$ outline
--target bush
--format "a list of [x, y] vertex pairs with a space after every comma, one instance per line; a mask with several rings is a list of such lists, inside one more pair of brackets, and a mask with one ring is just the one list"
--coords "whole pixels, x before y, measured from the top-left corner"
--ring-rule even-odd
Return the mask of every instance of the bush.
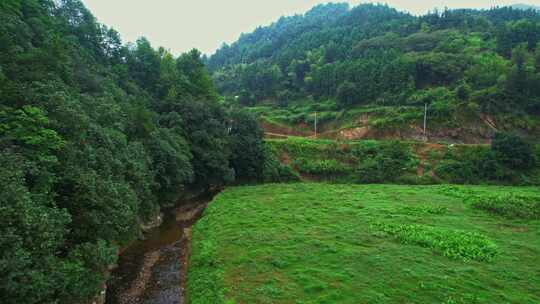
[[540, 219], [540, 197], [523, 196], [521, 195], [510, 194], [508, 195], [504, 195], [483, 197], [475, 199], [472, 204], [473, 208], [486, 211], [490, 213], [502, 216], [509, 219]]
[[464, 260], [491, 261], [498, 253], [498, 247], [490, 240], [486, 237], [478, 233], [469, 232], [457, 230], [450, 230], [420, 225], [409, 225], [377, 224], [377, 228], [387, 234], [392, 236], [400, 242], [404, 244], [413, 244], [432, 249], [438, 251], [447, 257]]
[[304, 158], [298, 158], [293, 162], [293, 166], [297, 168], [301, 172], [311, 174], [331, 175], [346, 174], [352, 171], [351, 167], [338, 161], [334, 159], [315, 160]]
[[476, 176], [472, 167], [468, 162], [464, 162], [455, 160], [445, 160], [441, 161], [435, 169], [435, 174], [440, 178], [448, 182], [458, 184], [464, 184], [473, 183], [478, 180], [478, 176]]
[[494, 152], [483, 147], [469, 147], [466, 149], [461, 149], [456, 148], [445, 155], [444, 159], [440, 161], [434, 170], [435, 174], [441, 179], [449, 183], [462, 184], [477, 184], [488, 181], [509, 182], [515, 182], [519, 177], [515, 171], [508, 168], [499, 162]]
[[536, 162], [533, 151], [532, 146], [516, 135], [501, 133], [496, 133], [492, 140], [491, 149], [496, 155], [498, 161], [513, 169], [528, 169], [533, 168]]
[[377, 149], [373, 151], [366, 151], [368, 154], [366, 159], [360, 162], [357, 171], [360, 182], [365, 183], [394, 182], [399, 177], [410, 169], [413, 161], [412, 153], [407, 145], [397, 142], [390, 142], [382, 145]]
[[264, 182], [272, 183], [273, 182], [286, 182], [297, 181], [301, 179], [296, 172], [294, 172], [290, 166], [282, 164], [277, 158], [275, 152], [269, 145], [265, 144], [264, 149], [264, 157], [263, 174], [263, 178]]
[[397, 184], [406, 185], [431, 185], [439, 183], [436, 179], [429, 175], [423, 174], [425, 175], [420, 176], [416, 175], [416, 171], [415, 173], [408, 173], [396, 178], [394, 182]]
[[475, 184], [491, 182], [511, 184], [536, 184], [535, 174], [534, 170], [536, 163], [536, 158], [532, 147], [527, 143], [517, 136], [505, 134], [497, 134], [494, 138], [491, 148], [481, 146], [475, 147], [462, 147], [458, 146], [449, 150], [444, 157], [437, 165], [434, 171], [437, 176], [446, 182], [461, 184]]
[[469, 188], [461, 187], [453, 185], [439, 185], [441, 186], [437, 186], [437, 192], [446, 196], [457, 198], [464, 200], [471, 197], [475, 193]]
[[448, 212], [448, 208], [440, 206], [419, 205], [421, 206], [407, 206], [403, 208], [402, 207], [402, 211], [406, 214], [411, 215], [442, 215], [447, 213]]

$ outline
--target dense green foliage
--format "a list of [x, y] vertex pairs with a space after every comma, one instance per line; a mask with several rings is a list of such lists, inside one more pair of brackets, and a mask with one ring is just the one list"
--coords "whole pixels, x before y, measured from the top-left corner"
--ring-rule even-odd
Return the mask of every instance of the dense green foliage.
[[473, 200], [472, 206], [477, 209], [482, 210], [511, 219], [540, 219], [540, 196], [528, 196], [508, 194], [504, 195], [480, 197]]
[[492, 146], [491, 150], [497, 160], [508, 167], [514, 169], [529, 169], [535, 166], [536, 162], [534, 153], [533, 152], [533, 147], [518, 136], [509, 134], [496, 133], [492, 141]]
[[215, 198], [193, 230], [193, 247], [189, 271], [187, 293], [192, 304], [249, 303], [401, 303], [536, 303], [540, 301], [538, 263], [540, 257], [539, 220], [507, 219], [471, 208], [469, 201], [473, 198], [486, 198], [494, 195], [539, 196], [538, 187], [449, 186], [333, 185], [318, 183], [295, 183], [229, 188]]
[[395, 182], [399, 177], [408, 172], [414, 171], [415, 167], [414, 157], [413, 156], [408, 145], [397, 142], [390, 142], [388, 143], [383, 143], [378, 147], [373, 147], [366, 149], [358, 149], [359, 153], [357, 152], [361, 161], [358, 167], [357, 173], [361, 182], [368, 183], [382, 183]]
[[[437, 145], [431, 149], [429, 144], [407, 142], [366, 140], [362, 141], [347, 141], [317, 140], [292, 137], [286, 140], [267, 140], [268, 144], [274, 148], [273, 152], [281, 159], [288, 161], [293, 169], [309, 178], [313, 178], [339, 182], [358, 183], [386, 183], [419, 184], [447, 183], [460, 184], [508, 184], [515, 185], [540, 183], [539, 165], [532, 147], [516, 136], [497, 133], [492, 146], [448, 145]], [[511, 164], [519, 161], [531, 159], [529, 166], [517, 168]], [[519, 143], [512, 146], [509, 151], [501, 147], [501, 140]], [[520, 151], [523, 153], [511, 155], [515, 151]]]
[[[257, 28], [253, 33], [242, 35], [239, 40], [231, 45], [225, 45], [208, 60], [218, 91], [232, 99], [249, 106], [272, 102], [285, 107], [292, 101], [309, 99], [313, 104], [335, 99], [340, 109], [364, 105], [372, 107], [423, 107], [427, 103], [430, 108], [430, 118], [452, 125], [462, 118], [496, 117], [499, 124], [510, 129], [528, 129], [530, 125], [525, 118], [540, 114], [540, 12], [506, 7], [487, 10], [453, 10], [437, 11], [418, 17], [403, 13], [383, 5], [364, 4], [351, 8], [346, 4], [328, 4], [317, 6], [305, 14], [281, 18], [270, 26]], [[511, 117], [520, 117], [520, 122], [512, 121]], [[423, 110], [416, 109], [417, 115], [423, 115]], [[400, 117], [399, 111], [389, 115]], [[301, 122], [310, 122], [304, 116]]]
[[[467, 184], [474, 184], [480, 181], [492, 181], [520, 183], [535, 183], [534, 178], [535, 173], [534, 170], [539, 167], [532, 146], [516, 135], [496, 133], [492, 141], [490, 149], [483, 147], [463, 147], [449, 150], [435, 168], [435, 173], [440, 177], [452, 183]], [[529, 179], [533, 175], [533, 180]]]
[[272, 145], [278, 155], [288, 158], [291, 162], [291, 166], [300, 173], [311, 174], [330, 179], [344, 177], [350, 181], [373, 182], [381, 181], [392, 182], [403, 174], [412, 170], [414, 163], [414, 157], [411, 153], [410, 148], [407, 144], [396, 142], [370, 141], [352, 142], [340, 142], [328, 140], [315, 140], [299, 138], [290, 138], [286, 140], [268, 140], [268, 144]]
[[231, 128], [232, 148], [234, 156], [230, 162], [237, 173], [237, 179], [247, 181], [260, 181], [264, 179], [263, 165], [260, 164], [264, 162], [265, 155], [263, 137], [263, 131], [255, 119], [247, 112], [237, 111], [232, 116], [232, 124]]
[[108, 266], [115, 263], [118, 245], [125, 244], [140, 235], [140, 225], [158, 214], [160, 207], [173, 204], [186, 193], [218, 187], [234, 180], [235, 176], [250, 178], [261, 175], [264, 161], [261, 134], [254, 119], [235, 110], [227, 110], [219, 104], [218, 97], [198, 51], [194, 50], [176, 58], [162, 48], [155, 50], [144, 37], [135, 44], [123, 46], [117, 32], [98, 23], [79, 0], [1, 0], [0, 5], [0, 233], [0, 303], [72, 303], [83, 302], [95, 296], [102, 287]]
[[289, 165], [283, 163], [278, 159], [276, 150], [272, 145], [266, 144], [264, 148], [264, 153], [263, 178], [263, 182], [275, 183], [296, 181], [300, 180], [299, 174], [292, 169]]
[[420, 225], [403, 225], [379, 224], [374, 226], [379, 230], [395, 238], [403, 244], [414, 244], [433, 249], [440, 252], [445, 256], [452, 258], [461, 259], [465, 261], [473, 260], [484, 261], [490, 261], [498, 254], [498, 249], [496, 245], [484, 236], [478, 233], [473, 233], [464, 231], [443, 229]]

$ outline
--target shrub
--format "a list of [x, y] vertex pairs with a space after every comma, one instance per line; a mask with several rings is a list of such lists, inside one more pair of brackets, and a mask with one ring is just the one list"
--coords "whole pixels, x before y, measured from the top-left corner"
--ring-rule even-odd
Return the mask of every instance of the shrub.
[[423, 174], [425, 175], [419, 176], [415, 174], [417, 173], [408, 173], [399, 177], [393, 181], [397, 184], [406, 185], [431, 185], [439, 183], [436, 179], [429, 175]]
[[496, 133], [492, 141], [491, 149], [496, 155], [498, 161], [513, 169], [531, 169], [535, 164], [535, 159], [532, 146], [518, 136], [512, 134]]
[[473, 173], [473, 169], [471, 165], [467, 162], [460, 161], [454, 160], [445, 160], [441, 161], [435, 169], [435, 174], [440, 178], [451, 183], [462, 184], [472, 183], [479, 178]]
[[511, 219], [540, 219], [540, 197], [526, 196], [511, 194], [506, 195], [490, 196], [478, 198], [473, 200], [472, 205], [473, 208], [486, 211], [490, 213], [502, 216]]
[[315, 160], [304, 158], [297, 158], [292, 164], [301, 172], [310, 174], [333, 175], [350, 173], [353, 169], [351, 167], [338, 161], [334, 159]]
[[296, 181], [300, 180], [298, 174], [292, 170], [290, 166], [282, 164], [277, 158], [275, 152], [269, 145], [265, 144], [264, 149], [263, 178], [264, 182], [285, 182]]
[[450, 230], [420, 225], [411, 225], [377, 224], [377, 228], [383, 232], [393, 237], [400, 242], [404, 244], [413, 244], [433, 249], [441, 253], [447, 257], [467, 261], [471, 260], [484, 261], [491, 261], [498, 253], [498, 247], [490, 240], [486, 237], [478, 233], [469, 232], [457, 230]]
[[357, 172], [360, 182], [365, 183], [391, 182], [396, 180], [397, 178], [410, 169], [413, 159], [410, 149], [407, 145], [397, 142], [390, 142], [382, 145], [377, 149], [371, 152], [369, 152], [365, 160], [361, 161], [358, 167]]
[[476, 184], [488, 181], [513, 181], [519, 177], [514, 170], [508, 168], [499, 162], [495, 153], [491, 150], [481, 147], [468, 147], [465, 149], [456, 148], [445, 155], [444, 159], [440, 161], [434, 171], [437, 176], [447, 182], [458, 184]]
[[441, 186], [437, 186], [437, 192], [447, 196], [462, 199], [466, 199], [474, 195], [474, 191], [469, 188], [461, 187], [453, 185], [439, 185]]
[[405, 214], [412, 215], [442, 215], [447, 213], [448, 212], [448, 208], [440, 206], [419, 205], [421, 206], [407, 206], [402, 209], [402, 210]]

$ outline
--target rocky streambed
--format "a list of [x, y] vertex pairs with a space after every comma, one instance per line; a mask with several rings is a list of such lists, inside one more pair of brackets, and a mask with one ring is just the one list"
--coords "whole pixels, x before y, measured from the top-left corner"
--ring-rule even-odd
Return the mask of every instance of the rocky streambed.
[[191, 227], [201, 216], [208, 202], [212, 199], [213, 195], [205, 195], [205, 196], [194, 199], [171, 211], [165, 213], [163, 224], [159, 227], [146, 232], [144, 240], [136, 241], [123, 251], [119, 258], [118, 267], [113, 270], [107, 286], [106, 299], [105, 304], [184, 304], [184, 287], [186, 282], [187, 262], [189, 254], [191, 231]]

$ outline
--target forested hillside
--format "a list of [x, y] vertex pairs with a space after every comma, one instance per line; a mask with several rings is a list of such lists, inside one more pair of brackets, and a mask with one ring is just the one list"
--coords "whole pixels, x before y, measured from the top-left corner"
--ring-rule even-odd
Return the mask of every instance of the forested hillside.
[[139, 236], [141, 224], [153, 219], [163, 206], [171, 205], [187, 193], [219, 187], [238, 178], [257, 180], [261, 177], [264, 160], [261, 132], [252, 117], [239, 111], [226, 109], [218, 103], [218, 97], [198, 51], [194, 50], [177, 58], [162, 48], [155, 50], [144, 37], [131, 45], [123, 45], [117, 32], [98, 23], [79, 0], [1, 0], [0, 5], [0, 269], [0, 303], [81, 303], [95, 296], [102, 289], [108, 266], [115, 263], [118, 247]]
[[[319, 5], [305, 14], [282, 18], [269, 26], [259, 28], [250, 34], [244, 34], [232, 45], [225, 45], [207, 60], [218, 90], [232, 100], [248, 106], [273, 105], [278, 109], [258, 109], [264, 114], [281, 123], [297, 125], [313, 122], [307, 114], [319, 111], [323, 122], [341, 120], [351, 109], [372, 108], [357, 114], [375, 115], [385, 121], [376, 121], [371, 124], [400, 128], [422, 120], [424, 104], [429, 104], [430, 118], [450, 129], [471, 121], [487, 120], [491, 126], [508, 131], [518, 130], [530, 133], [538, 132], [540, 107], [540, 12], [506, 7], [487, 10], [453, 10], [437, 11], [418, 17], [400, 12], [387, 6], [367, 4], [351, 8], [346, 4]], [[302, 109], [295, 109], [300, 100]], [[351, 121], [344, 121], [339, 127]]]

